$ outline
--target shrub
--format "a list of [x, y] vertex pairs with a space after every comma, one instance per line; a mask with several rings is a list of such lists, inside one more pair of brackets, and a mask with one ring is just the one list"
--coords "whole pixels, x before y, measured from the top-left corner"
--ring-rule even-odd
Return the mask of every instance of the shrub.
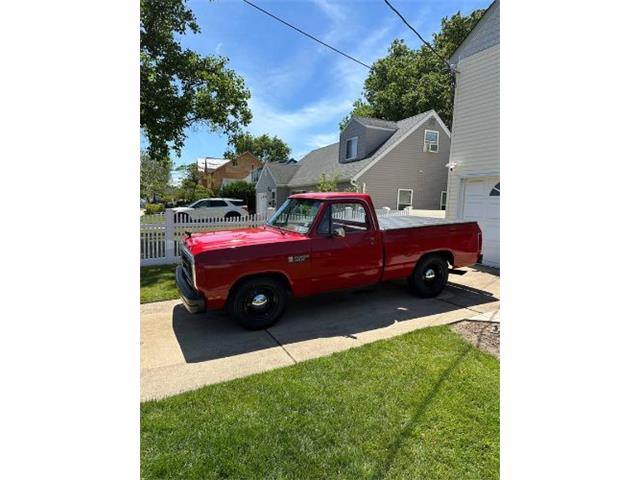
[[239, 181], [225, 185], [220, 191], [219, 197], [241, 199], [248, 205], [250, 213], [255, 211], [256, 197], [255, 185], [244, 181]]
[[165, 210], [165, 205], [161, 203], [157, 203], [159, 204], [147, 204], [145, 207], [145, 213], [148, 214], [154, 214], [163, 213]]

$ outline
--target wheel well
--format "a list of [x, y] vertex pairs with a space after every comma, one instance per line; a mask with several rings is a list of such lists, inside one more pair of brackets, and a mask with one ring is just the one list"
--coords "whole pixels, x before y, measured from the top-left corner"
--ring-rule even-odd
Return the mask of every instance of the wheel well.
[[233, 298], [234, 294], [241, 284], [251, 279], [264, 277], [273, 278], [279, 280], [285, 287], [290, 294], [292, 290], [289, 280], [287, 276], [280, 272], [260, 272], [262, 273], [251, 274], [241, 277], [235, 281], [230, 290], [227, 296], [226, 303], [228, 303], [231, 298]]
[[454, 258], [452, 252], [445, 250], [441, 250], [443, 251], [435, 251], [429, 252], [421, 256], [416, 265], [425, 258], [429, 256], [440, 256], [444, 258], [449, 264], [452, 268], [454, 265]]

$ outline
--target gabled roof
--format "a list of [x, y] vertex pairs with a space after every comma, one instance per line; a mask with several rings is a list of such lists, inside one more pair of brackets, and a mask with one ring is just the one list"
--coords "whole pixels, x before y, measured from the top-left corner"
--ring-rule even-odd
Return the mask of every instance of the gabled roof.
[[291, 164], [275, 162], [270, 162], [265, 165], [265, 169], [268, 169], [269, 172], [277, 185], [287, 185], [291, 179], [298, 169], [299, 165], [295, 163]]
[[205, 171], [205, 161], [206, 163], [206, 167], [208, 171], [212, 171], [217, 169], [221, 167], [230, 161], [229, 159], [221, 158], [207, 157], [202, 158], [198, 158], [197, 161], [198, 171]]
[[[429, 117], [434, 116], [446, 134], [450, 136], [449, 130], [434, 110], [426, 112], [395, 122], [389, 122], [395, 125], [395, 132], [370, 156], [362, 160], [346, 163], [339, 163], [339, 142], [320, 148], [309, 153], [299, 161], [299, 168], [289, 183], [289, 187], [299, 187], [317, 184], [323, 173], [331, 180], [336, 177], [338, 182], [346, 182], [357, 178], [391, 150]], [[363, 117], [354, 117], [360, 121]], [[382, 119], [378, 122], [387, 122]]]

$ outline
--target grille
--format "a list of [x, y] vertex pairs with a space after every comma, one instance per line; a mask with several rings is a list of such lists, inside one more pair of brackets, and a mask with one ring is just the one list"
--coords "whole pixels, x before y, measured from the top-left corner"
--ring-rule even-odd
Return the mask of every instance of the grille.
[[188, 279], [191, 284], [195, 283], [194, 282], [192, 277], [193, 267], [193, 262], [192, 257], [186, 249], [186, 247], [182, 246], [181, 251], [181, 260], [184, 272]]

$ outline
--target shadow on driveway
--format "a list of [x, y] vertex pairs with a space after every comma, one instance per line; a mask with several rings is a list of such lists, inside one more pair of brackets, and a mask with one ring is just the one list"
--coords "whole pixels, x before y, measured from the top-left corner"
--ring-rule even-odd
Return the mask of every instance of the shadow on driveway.
[[414, 319], [442, 314], [462, 308], [470, 308], [499, 301], [492, 293], [469, 286], [450, 283], [441, 295], [433, 299], [425, 299], [414, 296], [408, 290], [405, 282], [384, 283], [371, 290], [336, 292], [299, 299], [292, 299], [287, 310], [278, 323], [266, 331], [250, 332], [237, 325], [229, 316], [221, 312], [210, 312], [195, 315], [189, 314], [181, 304], [175, 306], [173, 312], [173, 329], [186, 363], [195, 363], [248, 353], [255, 351], [317, 338], [344, 337], [356, 339], [358, 334]]

